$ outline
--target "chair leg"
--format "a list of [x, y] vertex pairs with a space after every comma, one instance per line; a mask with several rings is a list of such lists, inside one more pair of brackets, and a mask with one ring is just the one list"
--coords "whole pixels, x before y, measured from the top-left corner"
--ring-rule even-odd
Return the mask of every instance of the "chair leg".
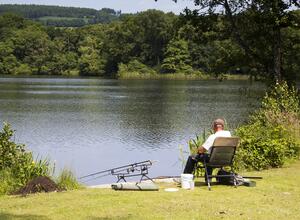
[[196, 177], [198, 173], [197, 172], [198, 166], [198, 162], [196, 162], [194, 167], [192, 173], [194, 176], [195, 177]]
[[210, 179], [209, 178], [207, 167], [205, 162], [204, 161], [205, 173], [206, 177], [206, 181], [208, 186], [209, 191], [211, 191]]

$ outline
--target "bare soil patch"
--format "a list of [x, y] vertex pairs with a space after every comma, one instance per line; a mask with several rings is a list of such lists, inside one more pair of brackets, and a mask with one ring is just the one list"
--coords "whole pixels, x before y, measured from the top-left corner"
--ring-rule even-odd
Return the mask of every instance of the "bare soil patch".
[[42, 177], [37, 177], [28, 182], [26, 185], [15, 192], [12, 194], [17, 195], [21, 195], [26, 196], [24, 195], [30, 194], [44, 192], [49, 192], [62, 191], [58, 185], [52, 180], [48, 177], [44, 177], [40, 176]]

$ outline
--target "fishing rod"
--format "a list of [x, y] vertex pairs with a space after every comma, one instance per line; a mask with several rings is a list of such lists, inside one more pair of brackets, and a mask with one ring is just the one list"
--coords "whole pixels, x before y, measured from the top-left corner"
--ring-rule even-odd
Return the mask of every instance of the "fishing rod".
[[250, 179], [263, 179], [263, 177], [257, 176], [242, 176], [243, 178]]
[[149, 180], [154, 181], [149, 177], [148, 176], [148, 170], [152, 165], [155, 161], [145, 160], [147, 161], [138, 162], [118, 167], [98, 172], [97, 172], [80, 177], [79, 179], [84, 179], [90, 177], [97, 176], [101, 174], [103, 175], [101, 176], [93, 178], [91, 179], [94, 179], [99, 178], [103, 176], [112, 175], [116, 176], [118, 180], [116, 181], [118, 182], [122, 180], [126, 182], [125, 178], [130, 177], [137, 176], [141, 176], [140, 182], [145, 178]]

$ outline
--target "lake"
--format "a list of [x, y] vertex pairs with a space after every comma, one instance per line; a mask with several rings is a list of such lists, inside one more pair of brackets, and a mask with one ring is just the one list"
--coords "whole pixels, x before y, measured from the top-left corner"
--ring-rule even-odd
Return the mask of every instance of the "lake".
[[[259, 100], [264, 95], [265, 87], [260, 83], [251, 83], [247, 81], [168, 81], [132, 80], [128, 81], [90, 78], [12, 78], [1, 77], [0, 82], [0, 116], [1, 122], [8, 121], [16, 131], [14, 140], [19, 143], [24, 143], [28, 149], [34, 152], [35, 157], [47, 157], [55, 163], [56, 171], [66, 167], [74, 171], [77, 177], [87, 174], [144, 160], [157, 160], [149, 170], [151, 177], [174, 175], [180, 175], [182, 168], [180, 146], [187, 152], [187, 141], [202, 133], [204, 129], [209, 130], [214, 119], [218, 117], [225, 118], [231, 130], [244, 122], [252, 111], [259, 106]], [[88, 182], [87, 184], [109, 183], [115, 180], [110, 177], [105, 177]]]

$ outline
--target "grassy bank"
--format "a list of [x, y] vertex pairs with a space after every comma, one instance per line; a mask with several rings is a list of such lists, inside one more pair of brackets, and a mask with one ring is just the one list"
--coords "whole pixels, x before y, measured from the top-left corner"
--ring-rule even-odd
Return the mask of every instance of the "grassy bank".
[[206, 186], [201, 183], [197, 185], [193, 191], [183, 190], [181, 189], [177, 192], [170, 193], [162, 190], [170, 185], [161, 185], [158, 192], [115, 191], [108, 189], [87, 189], [58, 193], [32, 195], [25, 197], [4, 196], [0, 197], [0, 219], [70, 219], [298, 219], [300, 215], [299, 205], [300, 203], [300, 175], [299, 171], [300, 167], [300, 161], [297, 162], [279, 169], [265, 170], [267, 171], [247, 173], [250, 175], [258, 175], [263, 177], [263, 180], [258, 180], [256, 188], [242, 187], [234, 188], [230, 186], [213, 186], [212, 191], [208, 191]]
[[213, 75], [199, 74], [186, 74], [182, 73], [170, 74], [141, 74], [137, 72], [126, 72], [128, 73], [123, 73], [119, 75], [119, 79], [127, 79], [125, 80], [134, 79], [139, 79], [144, 80], [148, 79], [153, 80], [206, 80], [210, 79], [225, 80], [249, 80], [249, 76], [247, 75], [239, 75], [223, 74], [218, 77], [212, 76]]

